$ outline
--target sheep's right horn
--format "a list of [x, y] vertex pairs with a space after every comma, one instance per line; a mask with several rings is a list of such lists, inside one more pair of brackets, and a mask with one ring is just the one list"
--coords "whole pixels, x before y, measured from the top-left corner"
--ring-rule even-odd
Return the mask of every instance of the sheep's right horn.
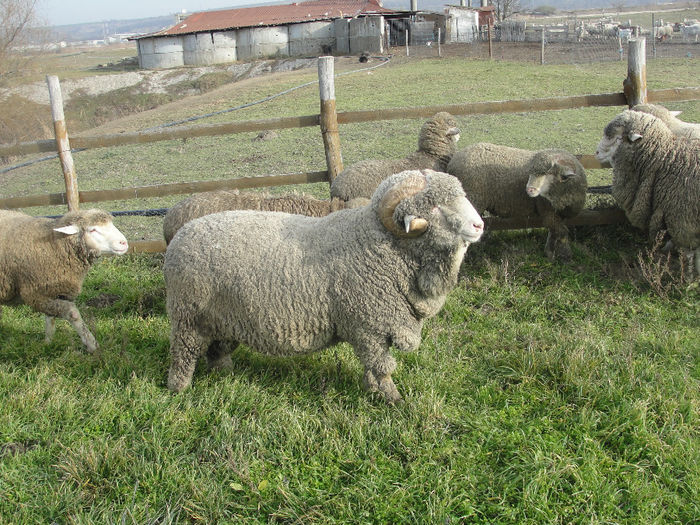
[[425, 219], [416, 217], [412, 218], [406, 231], [397, 225], [393, 217], [396, 206], [404, 199], [422, 191], [428, 183], [425, 176], [419, 172], [415, 172], [388, 190], [380, 202], [378, 211], [380, 220], [384, 227], [396, 237], [416, 237], [422, 234], [427, 229], [428, 223]]

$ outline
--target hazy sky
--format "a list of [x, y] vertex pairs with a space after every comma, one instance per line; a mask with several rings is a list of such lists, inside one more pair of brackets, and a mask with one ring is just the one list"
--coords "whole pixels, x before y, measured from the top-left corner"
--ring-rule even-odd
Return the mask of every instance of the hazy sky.
[[161, 16], [165, 16], [185, 10], [191, 12], [255, 4], [256, 0], [89, 0], [39, 0], [37, 7], [37, 13], [40, 19], [50, 25], [65, 25], [70, 24]]

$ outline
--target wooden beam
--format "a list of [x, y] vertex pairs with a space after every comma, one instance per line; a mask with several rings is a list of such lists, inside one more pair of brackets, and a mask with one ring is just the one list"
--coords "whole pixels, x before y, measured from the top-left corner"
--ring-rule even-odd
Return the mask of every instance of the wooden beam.
[[[385, 109], [345, 112], [337, 113], [338, 124], [344, 124], [399, 119], [429, 118], [438, 112], [445, 111], [457, 116], [484, 114], [543, 111], [605, 106], [624, 106], [628, 104], [624, 93], [607, 93], [538, 99], [482, 102], [463, 104]], [[303, 116], [218, 124], [185, 126], [154, 131], [92, 136], [79, 136], [71, 137], [71, 145], [73, 149], [107, 147], [156, 142], [160, 141], [261, 131], [272, 129], [283, 129], [315, 126], [320, 125], [320, 115]], [[50, 152], [54, 152], [56, 148], [55, 140], [41, 140], [39, 141], [0, 145], [0, 157]], [[648, 91], [649, 102], [664, 102], [694, 100], [700, 99], [700, 87], [688, 87]]]
[[343, 170], [343, 166], [337, 118], [334, 79], [334, 57], [330, 56], [319, 57], [318, 64], [319, 87], [320, 97], [320, 127], [323, 140], [329, 180], [332, 183], [336, 176]]
[[[79, 192], [80, 202], [86, 203], [158, 197], [180, 194], [186, 194], [227, 189], [245, 189], [322, 182], [328, 182], [328, 175], [326, 171], [318, 171], [306, 173], [260, 177], [244, 177], [240, 178], [206, 181], [197, 181], [115, 189]], [[17, 208], [65, 204], [65, 194], [61, 193], [15, 197], [0, 199], [0, 208]]]
[[77, 178], [76, 174], [68, 136], [64, 113], [62, 95], [58, 76], [48, 75], [46, 79], [49, 91], [51, 111], [54, 125], [55, 139], [55, 143], [63, 171], [66, 190], [66, 199], [68, 207], [68, 211], [75, 211], [79, 209], [79, 199]]

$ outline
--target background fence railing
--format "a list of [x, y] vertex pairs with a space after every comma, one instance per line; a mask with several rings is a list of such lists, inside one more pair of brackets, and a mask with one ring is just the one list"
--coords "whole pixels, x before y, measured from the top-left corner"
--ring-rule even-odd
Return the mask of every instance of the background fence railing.
[[[331, 182], [334, 176], [342, 170], [338, 125], [363, 122], [430, 117], [441, 110], [457, 116], [484, 114], [545, 111], [591, 107], [622, 106], [641, 101], [662, 102], [700, 99], [700, 87], [677, 88], [646, 91], [645, 38], [630, 47], [625, 92], [523, 100], [495, 101], [449, 105], [396, 108], [381, 110], [336, 112], [333, 76], [333, 57], [320, 57], [319, 62], [319, 79], [321, 99], [321, 112], [315, 115], [160, 129], [142, 132], [73, 137], [69, 143], [62, 110], [54, 112], [54, 125], [57, 140], [45, 140], [0, 146], [0, 156], [25, 155], [59, 150], [66, 181], [67, 192], [0, 198], [0, 208], [13, 208], [55, 205], [68, 205], [70, 210], [79, 204], [185, 194], [224, 189], [242, 189], [322, 182]], [[323, 136], [328, 170], [284, 175], [247, 177], [212, 181], [197, 181], [79, 192], [77, 176], [71, 169], [70, 148], [81, 149], [110, 147], [169, 140], [311, 126], [319, 126]], [[617, 222], [623, 219], [619, 209], [585, 213], [571, 221], [572, 225], [584, 224], [597, 225]], [[541, 226], [535, 221], [518, 221], [490, 218], [489, 227], [493, 229], [523, 228]], [[164, 241], [137, 241], [132, 243], [132, 251], [137, 252], [164, 251]], [[591, 155], [578, 155], [585, 169], [605, 168]], [[55, 76], [48, 79], [53, 94], [57, 90]], [[52, 100], [52, 105], [60, 104], [60, 88]]]

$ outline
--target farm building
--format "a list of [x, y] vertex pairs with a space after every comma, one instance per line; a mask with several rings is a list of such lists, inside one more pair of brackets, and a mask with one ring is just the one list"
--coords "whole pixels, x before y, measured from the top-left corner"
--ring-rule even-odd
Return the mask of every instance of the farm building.
[[268, 57], [303, 56], [336, 53], [358, 54], [363, 52], [382, 53], [387, 45], [386, 17], [406, 17], [408, 15], [382, 7], [377, 0], [312, 0], [284, 5], [264, 6], [193, 13], [173, 26], [159, 32], [136, 37], [140, 67], [148, 69], [175, 67], [186, 65], [204, 65]]

